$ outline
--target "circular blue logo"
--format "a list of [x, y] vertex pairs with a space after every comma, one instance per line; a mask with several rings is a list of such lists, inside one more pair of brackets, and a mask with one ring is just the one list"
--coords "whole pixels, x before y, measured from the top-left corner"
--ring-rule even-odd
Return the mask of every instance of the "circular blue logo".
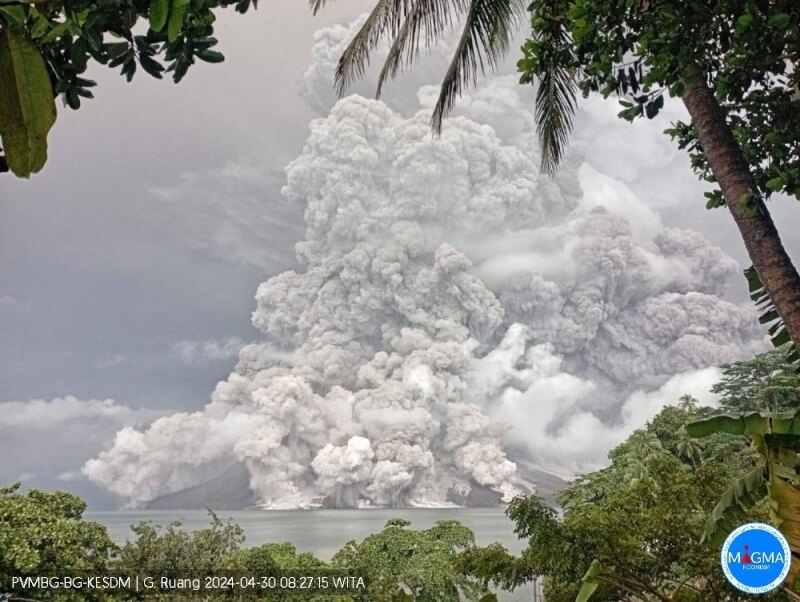
[[790, 570], [791, 558], [790, 548], [787, 540], [776, 528], [763, 523], [748, 523], [739, 527], [729, 534], [723, 545], [721, 552], [721, 565], [727, 579], [736, 588], [748, 594], [763, 594], [778, 588], [786, 578]]

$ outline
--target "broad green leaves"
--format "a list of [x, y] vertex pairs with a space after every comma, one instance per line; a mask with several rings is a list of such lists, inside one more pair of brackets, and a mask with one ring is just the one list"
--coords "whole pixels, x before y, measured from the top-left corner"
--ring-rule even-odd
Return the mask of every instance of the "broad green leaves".
[[737, 526], [745, 519], [747, 511], [766, 497], [768, 492], [767, 485], [766, 472], [763, 465], [755, 468], [736, 480], [732, 484], [722, 495], [720, 499], [706, 520], [702, 540], [715, 548], [721, 544], [733, 528]]
[[149, 18], [150, 27], [154, 32], [158, 32], [162, 31], [167, 22], [167, 19], [169, 11], [169, 0], [153, 0], [150, 7]]
[[40, 53], [30, 40], [11, 31], [7, 26], [0, 31], [0, 134], [9, 169], [19, 177], [27, 177], [43, 168], [47, 158], [47, 135], [56, 119], [56, 109], [50, 80], [46, 65]]
[[751, 412], [738, 415], [718, 415], [686, 425], [686, 431], [692, 438], [699, 438], [720, 432], [735, 435], [746, 435], [750, 436], [761, 435], [769, 431], [769, 420], [757, 412]]
[[[778, 413], [774, 412], [742, 414], [738, 417], [721, 415], [687, 425], [687, 431], [700, 437], [721, 432], [750, 435], [753, 439], [753, 444], [761, 456], [760, 465], [740, 477], [725, 491], [707, 519], [703, 534], [703, 541], [717, 547], [736, 524], [744, 521], [751, 508], [764, 499], [768, 502], [771, 520], [787, 538], [793, 550], [800, 550], [800, 474], [798, 470], [798, 453], [800, 449], [800, 409], [793, 412]], [[800, 573], [800, 563], [793, 553], [789, 583], [795, 583]]]
[[171, 0], [171, 9], [168, 24], [168, 39], [170, 43], [175, 42], [182, 30], [185, 16], [191, 0]]
[[190, 4], [190, 0], [154, 0], [151, 4], [148, 16], [149, 20], [150, 28], [153, 32], [160, 33], [167, 25], [167, 35], [169, 43], [174, 43], [183, 29], [184, 21], [188, 8]]
[[[72, 0], [68, 3], [39, 0], [0, 0], [0, 110], [0, 172], [11, 171], [21, 177], [26, 177], [42, 168], [47, 156], [46, 136], [55, 118], [55, 97], [59, 98], [72, 110], [80, 108], [82, 100], [94, 97], [91, 88], [97, 84], [83, 76], [92, 65], [100, 64], [117, 69], [128, 81], [143, 71], [158, 80], [169, 74], [174, 82], [180, 82], [197, 62], [218, 63], [224, 60], [223, 55], [214, 49], [218, 41], [213, 35], [218, 10], [233, 5], [240, 14], [257, 5], [255, 0], [143, 0], [134, 2], [110, 0]], [[140, 26], [145, 19], [149, 27]]]

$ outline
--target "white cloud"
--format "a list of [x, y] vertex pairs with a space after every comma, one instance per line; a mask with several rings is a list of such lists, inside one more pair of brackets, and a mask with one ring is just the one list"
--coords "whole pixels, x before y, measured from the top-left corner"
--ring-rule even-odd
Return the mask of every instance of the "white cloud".
[[56, 476], [57, 480], [65, 482], [72, 482], [77, 481], [83, 478], [83, 476], [80, 471], [76, 470], [71, 471], [62, 471]]
[[230, 337], [222, 339], [213, 339], [202, 341], [182, 341], [175, 344], [175, 349], [184, 363], [188, 364], [192, 364], [204, 361], [227, 360], [236, 357], [241, 348], [247, 343], [239, 337]]
[[125, 359], [125, 356], [120, 354], [117, 354], [101, 360], [96, 363], [97, 368], [102, 369], [106, 369], [114, 367], [124, 363]]
[[118, 425], [129, 424], [139, 424], [151, 420], [162, 412], [150, 409], [137, 409], [118, 404], [112, 399], [100, 400], [82, 400], [72, 396], [48, 400], [10, 401], [0, 402], [0, 432], [4, 430], [37, 431], [59, 428], [67, 428], [84, 429], [89, 424], [109, 423]]
[[10, 295], [2, 295], [0, 298], [0, 309], [5, 308], [14, 307], [20, 304], [20, 301], [16, 298]]
[[[160, 410], [134, 408], [118, 403], [113, 400], [79, 399], [72, 395], [50, 400], [7, 401], [0, 403], [0, 458], [4, 459], [0, 464], [0, 483], [34, 478], [72, 481], [80, 478], [80, 468], [86, 460], [111, 443], [116, 432], [121, 428], [128, 426], [143, 427], [165, 412]], [[29, 475], [25, 479], [16, 477], [20, 471]]]

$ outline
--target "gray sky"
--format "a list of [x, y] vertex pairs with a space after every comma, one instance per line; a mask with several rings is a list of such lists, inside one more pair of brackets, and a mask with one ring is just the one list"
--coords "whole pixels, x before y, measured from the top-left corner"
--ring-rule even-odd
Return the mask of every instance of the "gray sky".
[[[293, 263], [292, 245], [299, 235], [300, 211], [279, 197], [283, 166], [300, 151], [312, 114], [297, 96], [297, 83], [308, 60], [314, 29], [358, 11], [332, 10], [313, 20], [304, 3], [282, 0], [266, 3], [249, 15], [225, 14], [216, 32], [228, 60], [220, 65], [197, 64], [180, 86], [140, 75], [128, 86], [117, 73], [99, 68], [92, 74], [99, 82], [95, 98], [76, 112], [62, 109], [50, 140], [50, 157], [45, 171], [26, 182], [6, 176], [0, 182], [0, 297], [7, 299], [0, 309], [0, 399], [50, 398], [65, 394], [123, 399], [128, 403], [172, 407], [198, 403], [227, 371], [231, 361], [186, 367], [173, 348], [178, 341], [252, 335], [248, 319], [257, 282]], [[207, 239], [247, 226], [229, 222], [249, 208], [277, 221], [278, 228], [252, 235], [267, 250], [250, 261], [234, 261]], [[258, 173], [232, 191], [221, 185], [214, 190], [215, 172], [232, 163], [247, 163]], [[211, 186], [197, 185], [210, 199], [186, 198], [187, 178], [209, 177]], [[177, 199], [170, 204], [152, 192], [152, 187], [167, 187]]]
[[[61, 399], [70, 394], [81, 400], [116, 400], [115, 407], [96, 407], [106, 426], [83, 437], [64, 429], [55, 437], [29, 437], [30, 429], [48, 429], [41, 416], [74, 409], [70, 402], [39, 407], [14, 424], [0, 423], [0, 458], [0, 483], [25, 476], [32, 486], [71, 486], [99, 507], [110, 502], [106, 495], [70, 474], [113, 435], [112, 426], [130, 422], [131, 411], [146, 421], [159, 411], [200, 409], [216, 382], [231, 372], [238, 344], [258, 336], [249, 323], [256, 286], [270, 275], [294, 266], [293, 243], [302, 237], [302, 212], [280, 197], [284, 166], [299, 153], [314, 114], [298, 96], [299, 81], [309, 61], [313, 32], [328, 24], [348, 21], [370, 4], [343, 0], [312, 18], [304, 1], [270, 0], [246, 16], [227, 13], [218, 23], [217, 36], [227, 61], [218, 65], [197, 64], [179, 86], [141, 74], [129, 85], [115, 72], [97, 68], [91, 75], [99, 81], [96, 97], [77, 112], [62, 109], [50, 139], [50, 158], [43, 172], [28, 181], [0, 176], [0, 402]], [[746, 260], [739, 236], [725, 211], [708, 212], [687, 160], [661, 133], [668, 120], [631, 126], [615, 120], [616, 107], [594, 100], [576, 125], [590, 164], [621, 179], [660, 211], [665, 224], [696, 228], [742, 263]], [[797, 205], [785, 200], [774, 205], [776, 218], [795, 257], [800, 257], [800, 235], [790, 225], [797, 216]], [[732, 298], [743, 298], [743, 281], [731, 291]], [[93, 419], [77, 416], [77, 424], [93, 424]], [[673, 104], [668, 110], [678, 116], [681, 108]], [[6, 407], [22, 413], [23, 405]]]

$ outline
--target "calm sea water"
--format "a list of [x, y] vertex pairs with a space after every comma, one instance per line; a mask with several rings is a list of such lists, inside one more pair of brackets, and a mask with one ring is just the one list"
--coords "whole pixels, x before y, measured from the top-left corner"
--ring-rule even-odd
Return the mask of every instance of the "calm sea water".
[[[390, 518], [403, 518], [412, 522], [411, 527], [418, 529], [430, 528], [438, 520], [458, 520], [474, 531], [478, 545], [500, 542], [513, 552], [520, 552], [525, 545], [512, 533], [513, 524], [505, 517], [503, 508], [476, 509], [448, 508], [442, 509], [277, 510], [267, 511], [251, 510], [218, 512], [222, 519], [230, 518], [243, 528], [246, 538], [245, 546], [253, 546], [269, 542], [292, 542], [300, 552], [311, 552], [323, 559], [329, 559], [349, 540], [359, 540], [381, 529]], [[148, 520], [164, 526], [174, 520], [181, 520], [184, 529], [191, 531], [209, 526], [208, 514], [203, 511], [116, 511], [112, 512], [87, 512], [84, 517], [104, 524], [115, 541], [122, 543], [132, 536], [129, 525]], [[501, 596], [501, 600], [512, 602], [534, 599], [531, 587]]]

